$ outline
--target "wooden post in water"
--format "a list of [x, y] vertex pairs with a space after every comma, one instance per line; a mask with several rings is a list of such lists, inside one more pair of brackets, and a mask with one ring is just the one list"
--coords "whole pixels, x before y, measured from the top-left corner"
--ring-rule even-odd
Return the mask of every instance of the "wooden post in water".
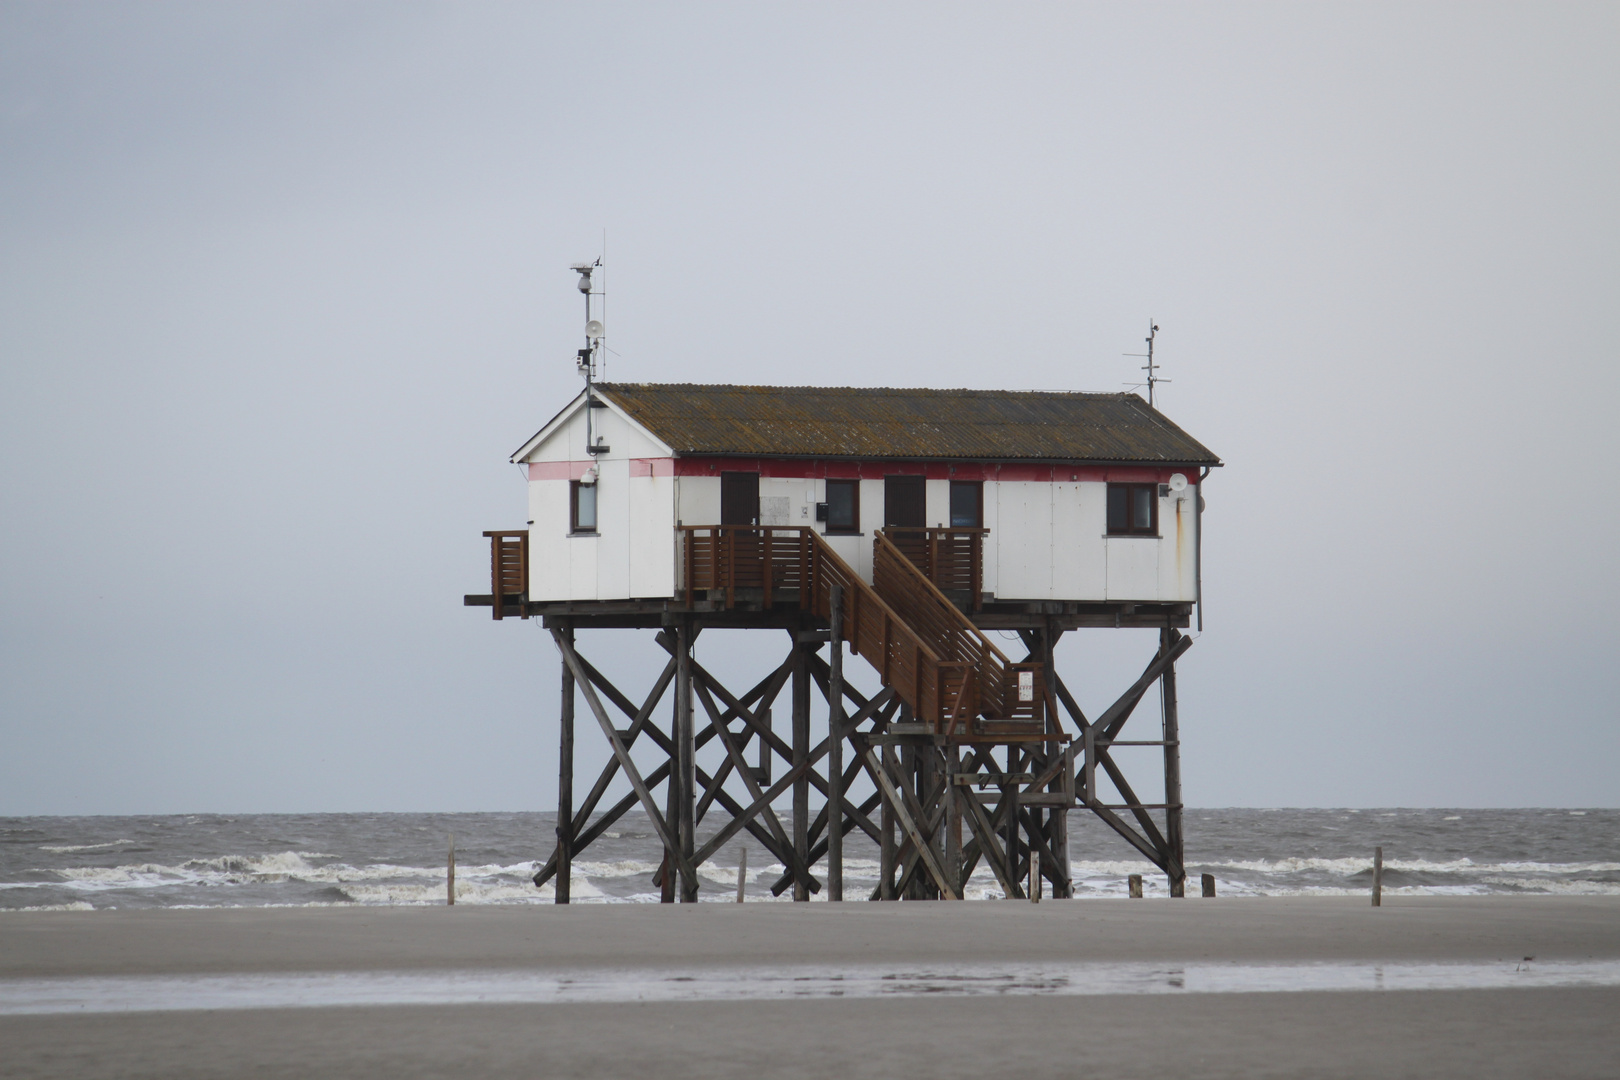
[[455, 853], [453, 831], [449, 835], [449, 844], [447, 868], [447, 906], [453, 906], [455, 902]]
[[[557, 855], [554, 899], [556, 904], [570, 904], [571, 886], [571, 864], [573, 849], [573, 789], [575, 679], [565, 659], [562, 663], [558, 803], [556, 826]], [[565, 626], [561, 631], [571, 644], [574, 639], [573, 628]]]
[[747, 878], [747, 866], [746, 847], [740, 847], [739, 851], [738, 878], [736, 902], [740, 904], [744, 902], [745, 896], [745, 886]]
[[843, 586], [835, 583], [830, 589], [830, 648], [828, 690], [829, 718], [827, 781], [828, 788], [827, 879], [829, 901], [843, 901], [843, 781], [844, 767], [843, 744], [844, 737], [842, 620]]
[[1139, 874], [1128, 875], [1129, 898], [1143, 898], [1143, 877]]
[[1216, 895], [1216, 886], [1215, 875], [1208, 873], [1201, 874], [1202, 897], [1207, 898], [1214, 898]]
[[1040, 851], [1032, 845], [1030, 849], [1028, 892], [1030, 901], [1038, 904], [1041, 898], [1042, 882], [1040, 868]]
[[1381, 907], [1381, 893], [1383, 866], [1382, 847], [1378, 845], [1375, 849], [1373, 872], [1373, 881], [1371, 902], [1374, 907]]

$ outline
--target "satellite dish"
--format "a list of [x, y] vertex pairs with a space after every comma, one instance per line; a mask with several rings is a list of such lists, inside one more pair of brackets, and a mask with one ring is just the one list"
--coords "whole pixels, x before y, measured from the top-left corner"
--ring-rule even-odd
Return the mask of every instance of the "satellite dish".
[[1184, 474], [1178, 472], [1171, 475], [1168, 485], [1171, 490], [1175, 492], [1179, 492], [1187, 488], [1188, 482]]
[[597, 339], [602, 337], [604, 333], [604, 328], [601, 322], [593, 319], [588, 322], [585, 329], [588, 338]]

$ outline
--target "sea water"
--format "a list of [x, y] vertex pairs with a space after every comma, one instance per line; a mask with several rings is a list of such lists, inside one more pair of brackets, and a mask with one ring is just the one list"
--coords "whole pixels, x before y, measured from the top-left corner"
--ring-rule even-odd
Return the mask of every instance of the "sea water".
[[[555, 899], [552, 884], [537, 888], [530, 880], [555, 844], [555, 818], [550, 813], [386, 814], [324, 814], [31, 817], [0, 818], [0, 910], [215, 906], [444, 904], [449, 837], [455, 835], [458, 904], [546, 903]], [[1370, 887], [1374, 846], [1384, 848], [1384, 890], [1391, 894], [1620, 894], [1620, 810], [1518, 809], [1193, 809], [1185, 814], [1186, 853], [1192, 891], [1203, 872], [1215, 875], [1219, 895], [1364, 894]], [[656, 902], [659, 892], [652, 880], [662, 856], [657, 836], [638, 811], [620, 819], [574, 861], [571, 896], [575, 902]], [[1168, 895], [1165, 878], [1104, 824], [1084, 812], [1071, 813], [1071, 865], [1077, 897], [1126, 897], [1128, 874], [1144, 874], [1148, 897]], [[750, 837], [730, 840], [700, 871], [702, 900], [734, 901], [739, 851], [747, 846], [748, 900], [788, 899], [792, 891], [775, 894], [784, 868]], [[850, 834], [845, 847], [846, 897], [861, 897], [877, 885], [877, 849], [864, 834]], [[981, 863], [965, 890], [970, 899], [1000, 898], [995, 879]], [[720, 825], [700, 825], [699, 843]]]

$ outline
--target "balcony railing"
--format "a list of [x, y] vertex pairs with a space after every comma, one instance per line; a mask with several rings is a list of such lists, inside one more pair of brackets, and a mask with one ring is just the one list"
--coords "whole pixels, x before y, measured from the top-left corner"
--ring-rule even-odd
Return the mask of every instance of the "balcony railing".
[[889, 526], [879, 531], [948, 598], [959, 603], [965, 602], [970, 611], [976, 613], [982, 609], [984, 537], [990, 530], [982, 528], [910, 528]]
[[528, 618], [526, 603], [529, 577], [529, 530], [506, 531], [487, 531], [482, 534], [491, 540], [491, 586], [493, 618], [497, 620], [504, 618], [504, 608], [509, 602], [518, 605], [522, 618]]

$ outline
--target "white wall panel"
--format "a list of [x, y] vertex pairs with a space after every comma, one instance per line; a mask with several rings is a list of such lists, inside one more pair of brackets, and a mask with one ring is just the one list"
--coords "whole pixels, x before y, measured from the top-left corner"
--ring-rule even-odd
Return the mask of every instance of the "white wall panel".
[[1151, 537], [1111, 537], [1106, 540], [1107, 560], [1107, 600], [1154, 601], [1158, 599], [1158, 555], [1161, 542]]
[[1051, 584], [1051, 489], [1053, 484], [1041, 482], [999, 482], [997, 486], [998, 518], [1002, 525], [998, 554], [998, 596], [1019, 599], [1040, 599], [1048, 597]]

